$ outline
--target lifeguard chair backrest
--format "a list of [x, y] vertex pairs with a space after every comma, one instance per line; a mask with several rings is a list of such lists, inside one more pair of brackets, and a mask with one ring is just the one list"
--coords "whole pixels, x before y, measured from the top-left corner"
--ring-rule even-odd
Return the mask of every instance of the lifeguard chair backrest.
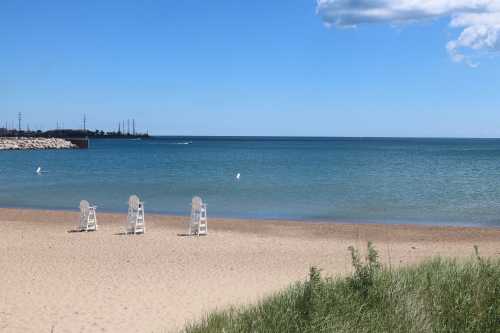
[[140, 205], [140, 200], [138, 196], [136, 195], [131, 195], [129, 198], [129, 202], [128, 202], [130, 207], [134, 210], [138, 210], [138, 209]]
[[84, 214], [86, 215], [88, 213], [90, 206], [89, 202], [85, 200], [82, 200], [80, 203], [80, 211]]
[[192, 198], [192, 209], [195, 210], [200, 210], [202, 206], [202, 202], [203, 203], [201, 198], [197, 196], [196, 196]]

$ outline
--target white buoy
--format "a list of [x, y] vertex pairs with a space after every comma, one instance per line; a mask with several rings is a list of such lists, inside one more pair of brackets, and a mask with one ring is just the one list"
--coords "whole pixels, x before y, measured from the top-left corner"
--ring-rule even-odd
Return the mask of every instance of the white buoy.
[[40, 175], [41, 175], [42, 171], [41, 167], [39, 166], [36, 171], [37, 174]]
[[236, 175], [236, 179], [239, 180], [240, 178], [240, 173], [237, 173]]

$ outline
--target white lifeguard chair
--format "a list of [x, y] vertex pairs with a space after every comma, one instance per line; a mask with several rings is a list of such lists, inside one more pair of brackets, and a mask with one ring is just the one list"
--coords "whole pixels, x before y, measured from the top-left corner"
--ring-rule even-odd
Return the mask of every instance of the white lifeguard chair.
[[208, 235], [207, 214], [207, 205], [203, 202], [201, 198], [197, 196], [192, 198], [191, 211], [191, 218], [189, 224], [189, 235]]
[[129, 197], [128, 206], [127, 229], [127, 233], [131, 233], [136, 234], [141, 233], [145, 233], [145, 226], [144, 207], [144, 203], [140, 201], [137, 195], [133, 195]]
[[80, 203], [80, 221], [79, 230], [88, 232], [89, 231], [96, 231], [98, 228], [96, 214], [96, 206], [90, 206], [89, 202], [83, 199]]

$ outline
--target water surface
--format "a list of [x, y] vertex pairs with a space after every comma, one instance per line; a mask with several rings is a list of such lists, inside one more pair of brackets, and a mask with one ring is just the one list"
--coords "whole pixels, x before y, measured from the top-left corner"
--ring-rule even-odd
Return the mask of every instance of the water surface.
[[[215, 216], [358, 222], [371, 222], [495, 226], [500, 227], [500, 140], [466, 139], [272, 138], [159, 137], [148, 140], [92, 140], [89, 150], [43, 151], [18, 151], [0, 152], [0, 206], [57, 209], [75, 209], [82, 198], [98, 205], [100, 210], [126, 212], [128, 194], [137, 193], [145, 202], [146, 211], [173, 214], [188, 214], [190, 200], [193, 195], [201, 195], [208, 204], [209, 215]], [[34, 172], [40, 165], [47, 172], [40, 176]], [[242, 175], [239, 181], [235, 177], [238, 172]]]

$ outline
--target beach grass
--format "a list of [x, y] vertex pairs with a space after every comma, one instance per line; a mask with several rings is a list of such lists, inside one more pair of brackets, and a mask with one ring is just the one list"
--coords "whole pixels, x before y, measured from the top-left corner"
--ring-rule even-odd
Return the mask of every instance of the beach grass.
[[369, 242], [366, 256], [361, 256], [357, 249], [350, 247], [353, 267], [353, 274], [348, 277], [323, 277], [319, 269], [311, 267], [307, 280], [296, 284], [263, 300], [255, 305], [231, 309], [210, 314], [200, 322], [188, 325], [182, 332], [187, 333], [214, 332], [414, 332], [500, 332], [500, 259], [485, 259], [480, 256], [476, 246], [474, 255], [468, 260], [445, 259], [437, 257], [414, 266], [396, 269], [380, 265], [377, 252]]

